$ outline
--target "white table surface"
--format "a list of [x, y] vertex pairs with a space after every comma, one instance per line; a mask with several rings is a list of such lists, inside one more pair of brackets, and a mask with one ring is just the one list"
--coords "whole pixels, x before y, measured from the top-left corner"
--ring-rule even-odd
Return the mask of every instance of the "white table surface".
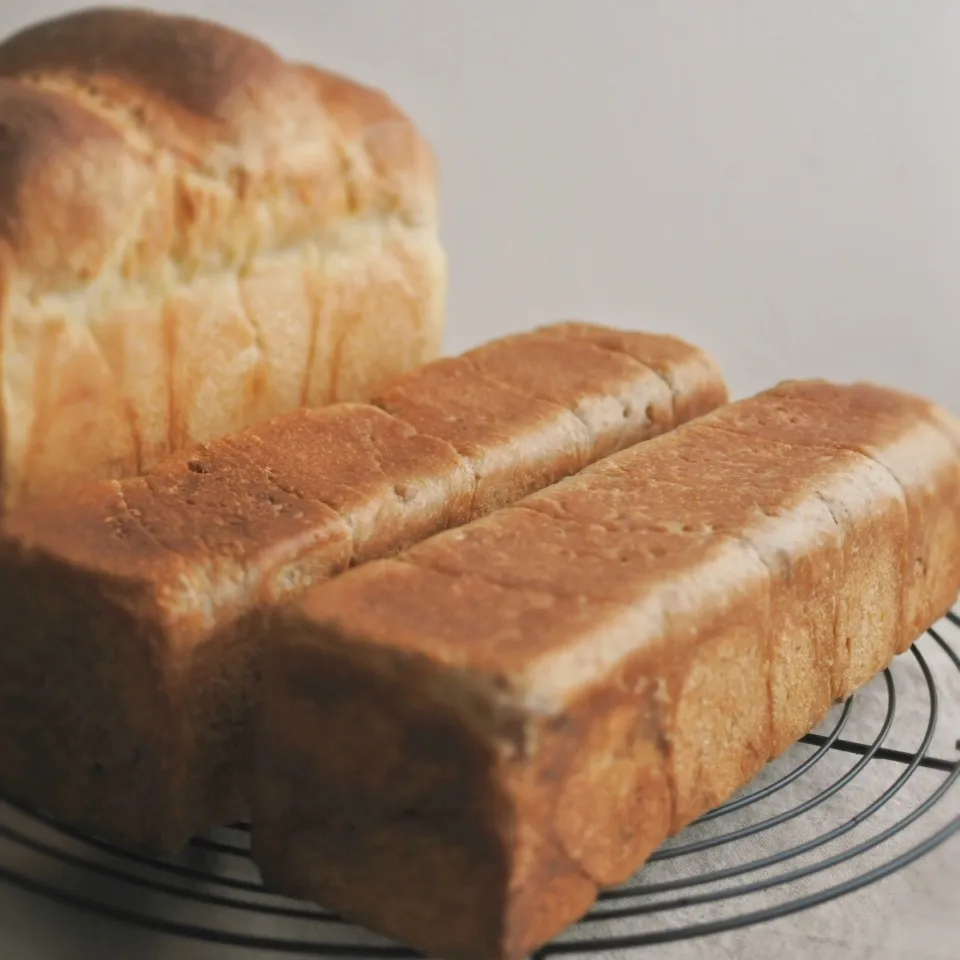
[[[750, 393], [786, 376], [868, 378], [922, 392], [960, 411], [960, 4], [947, 0], [631, 0], [224, 0], [154, 1], [154, 7], [199, 13], [253, 32], [282, 50], [383, 86], [419, 121], [436, 147], [443, 170], [443, 230], [451, 260], [448, 349], [454, 351], [498, 335], [563, 316], [677, 332], [709, 348], [721, 360], [736, 394]], [[955, 960], [960, 956], [960, 847], [955, 841], [896, 877], [833, 905], [749, 931], [644, 952], [658, 960], [734, 957]], [[241, 954], [140, 935], [58, 909], [0, 884], [0, 956], [26, 960], [118, 957], [224, 959]], [[8, 0], [0, 5], [0, 33], [74, 6], [57, 0]], [[953, 730], [959, 735], [956, 687], [951, 702]]]

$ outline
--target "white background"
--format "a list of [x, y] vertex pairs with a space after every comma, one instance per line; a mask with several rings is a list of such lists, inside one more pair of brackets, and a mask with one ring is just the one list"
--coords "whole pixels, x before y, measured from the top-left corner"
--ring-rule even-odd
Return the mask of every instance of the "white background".
[[[288, 55], [317, 62], [383, 87], [417, 119], [436, 147], [443, 169], [443, 231], [452, 262], [447, 345], [451, 352], [508, 331], [570, 316], [680, 333], [714, 351], [739, 395], [786, 376], [868, 378], [924, 392], [960, 411], [960, 7], [951, 0], [267, 0], [154, 1], [155, 7], [207, 15], [256, 34]], [[0, 33], [71, 7], [67, 2], [0, 0]]]

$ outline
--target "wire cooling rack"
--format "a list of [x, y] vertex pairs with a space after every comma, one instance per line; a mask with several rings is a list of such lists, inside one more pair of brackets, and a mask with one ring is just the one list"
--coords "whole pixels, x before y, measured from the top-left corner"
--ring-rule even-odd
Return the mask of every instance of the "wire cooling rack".
[[[960, 617], [953, 612], [871, 685], [833, 712], [826, 724], [774, 763], [741, 795], [706, 816], [662, 848], [630, 885], [603, 894], [591, 914], [572, 930], [540, 951], [537, 958], [636, 948], [723, 932], [783, 917], [849, 894], [904, 868], [960, 832]], [[409, 951], [353, 927], [320, 909], [265, 892], [249, 857], [249, 828], [240, 824], [194, 841], [188, 853], [176, 859], [155, 860], [127, 852], [13, 805], [0, 803], [0, 881], [59, 904], [161, 935], [273, 955], [390, 958], [412, 957]]]

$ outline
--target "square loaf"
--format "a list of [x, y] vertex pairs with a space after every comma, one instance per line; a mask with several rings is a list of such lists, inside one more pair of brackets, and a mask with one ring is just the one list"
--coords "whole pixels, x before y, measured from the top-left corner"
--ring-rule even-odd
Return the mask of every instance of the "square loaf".
[[875, 675], [951, 606], [960, 588], [960, 432], [947, 415], [921, 400], [873, 386], [788, 383], [616, 455], [494, 514], [309, 590], [273, 621], [268, 637], [255, 793], [254, 855], [269, 885], [311, 900], [436, 957], [519, 960], [586, 912], [600, 889], [625, 881], [663, 840], [741, 788], [775, 755], [822, 720], [830, 705]]

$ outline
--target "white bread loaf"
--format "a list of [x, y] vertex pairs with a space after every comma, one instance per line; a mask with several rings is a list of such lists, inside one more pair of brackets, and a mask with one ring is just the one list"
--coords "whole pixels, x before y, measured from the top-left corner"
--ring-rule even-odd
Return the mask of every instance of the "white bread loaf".
[[382, 93], [308, 66], [292, 64], [251, 38], [203, 21], [136, 10], [90, 9], [31, 27], [0, 43], [0, 510], [36, 496], [59, 494], [81, 481], [131, 476], [148, 471], [166, 454], [306, 405], [365, 399], [386, 380], [439, 354], [447, 268], [438, 240], [434, 159], [413, 125]]

